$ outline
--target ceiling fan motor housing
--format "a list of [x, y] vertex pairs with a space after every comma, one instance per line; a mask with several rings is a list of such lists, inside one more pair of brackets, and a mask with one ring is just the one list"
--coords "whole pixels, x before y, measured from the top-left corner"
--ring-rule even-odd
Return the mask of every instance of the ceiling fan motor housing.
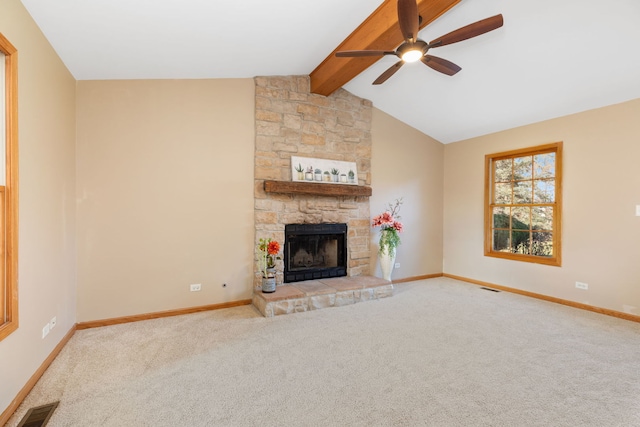
[[[419, 56], [424, 56], [429, 49], [429, 45], [425, 42], [419, 39], [417, 41], [412, 43], [410, 42], [406, 42], [399, 46], [396, 51], [396, 55], [400, 58], [406, 61], [406, 60], [403, 56], [409, 52], [418, 51], [422, 54]], [[420, 58], [416, 57], [415, 62]]]

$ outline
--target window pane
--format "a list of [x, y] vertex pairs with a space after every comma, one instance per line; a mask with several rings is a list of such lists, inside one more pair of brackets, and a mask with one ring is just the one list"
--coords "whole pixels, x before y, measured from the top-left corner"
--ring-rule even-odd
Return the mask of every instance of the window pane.
[[513, 204], [524, 204], [532, 202], [532, 181], [522, 181], [514, 183], [514, 199]]
[[548, 153], [544, 154], [534, 155], [534, 172], [535, 178], [550, 178], [555, 176], [555, 153]]
[[552, 233], [536, 232], [533, 234], [532, 255], [542, 256], [547, 257], [553, 257], [553, 237]]
[[510, 224], [509, 220], [510, 208], [493, 208], [493, 228], [509, 228]]
[[549, 265], [561, 265], [560, 243], [562, 219], [559, 207], [561, 203], [562, 171], [560, 164], [562, 160], [562, 141], [539, 146], [486, 155], [485, 186], [488, 192], [485, 196], [485, 212], [492, 216], [485, 223], [484, 255], [526, 262], [536, 262]]
[[508, 182], [512, 180], [512, 159], [507, 159], [503, 160], [499, 160], [494, 162], [495, 168], [495, 182]]
[[532, 207], [532, 226], [533, 230], [545, 230], [549, 231], [553, 230], [553, 207]]
[[507, 183], [505, 184], [495, 184], [495, 204], [512, 204], [512, 183]]
[[555, 182], [552, 178], [551, 180], [535, 180], [534, 203], [553, 203], [555, 200]]
[[14, 46], [0, 33], [0, 184], [3, 188], [0, 194], [0, 342], [18, 329], [18, 290], [19, 286], [16, 269], [10, 267], [18, 265], [17, 236], [18, 184], [17, 180], [18, 152], [18, 115], [17, 52]]
[[493, 250], [501, 252], [510, 252], [510, 232], [507, 230], [494, 230], [493, 235]]
[[[5, 105], [6, 101], [5, 86], [6, 79], [5, 72], [6, 55], [0, 51], [0, 185], [6, 185], [6, 163], [5, 159], [6, 147], [6, 119]], [[2, 302], [2, 298], [0, 298], [0, 303]], [[0, 312], [2, 312], [1, 307]]]
[[514, 159], [514, 172], [515, 180], [532, 179], [532, 162], [533, 164], [532, 156], [527, 156], [525, 157], [519, 157]]
[[512, 228], [522, 230], [530, 230], [530, 207], [514, 207], [512, 210]]
[[514, 253], [525, 254], [530, 254], [530, 233], [527, 231], [512, 231], [512, 248]]

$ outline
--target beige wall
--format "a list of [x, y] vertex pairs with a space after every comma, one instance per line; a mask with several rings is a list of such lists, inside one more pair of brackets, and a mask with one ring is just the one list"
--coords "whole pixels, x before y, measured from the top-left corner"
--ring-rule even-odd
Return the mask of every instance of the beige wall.
[[[253, 161], [254, 133], [254, 83], [252, 79], [213, 80], [78, 81], [77, 101], [78, 213], [78, 322], [249, 299], [252, 293], [253, 251]], [[202, 283], [202, 292], [189, 292], [189, 284]]]
[[[75, 215], [75, 82], [22, 5], [19, 0], [1, 0], [0, 5], [0, 31], [18, 50], [19, 193], [19, 329], [0, 342], [0, 413], [5, 410], [37, 369], [75, 323], [76, 280]], [[42, 329], [56, 315], [58, 325], [42, 340]]]
[[[640, 204], [640, 145], [637, 140], [640, 133], [640, 99], [628, 102], [447, 145], [445, 151], [444, 272], [452, 274], [609, 309], [639, 315], [640, 311], [640, 218], [635, 216], [635, 206]], [[562, 249], [562, 267], [546, 266], [487, 257], [483, 257], [483, 187], [485, 154], [555, 142], [564, 141], [564, 184]], [[586, 291], [575, 288], [575, 281], [586, 282], [590, 288]]]
[[[404, 203], [400, 212], [405, 229], [401, 236], [402, 242], [397, 251], [396, 262], [401, 264], [400, 268], [392, 272], [392, 280], [442, 272], [443, 170], [444, 146], [437, 141], [379, 110], [374, 107], [372, 129], [372, 184], [373, 194], [370, 200], [370, 208], [372, 217], [384, 211], [388, 203], [402, 196]], [[381, 277], [380, 268], [376, 259], [378, 247], [379, 234], [376, 228], [371, 234], [372, 273]]]

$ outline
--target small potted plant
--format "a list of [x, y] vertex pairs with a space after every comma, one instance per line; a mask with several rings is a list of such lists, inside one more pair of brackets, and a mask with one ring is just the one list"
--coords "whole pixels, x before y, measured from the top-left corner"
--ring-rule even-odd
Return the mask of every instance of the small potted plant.
[[300, 163], [295, 169], [297, 172], [297, 179], [300, 180], [304, 180], [304, 170]]
[[330, 182], [331, 180], [331, 176], [329, 171], [324, 171], [324, 181], [326, 182]]
[[305, 179], [308, 181], [313, 181], [313, 172], [314, 170], [312, 166], [309, 166], [306, 171], [305, 175]]
[[349, 184], [350, 183], [355, 183], [355, 174], [353, 170], [349, 170], [348, 175]]
[[276, 241], [269, 238], [261, 238], [257, 247], [259, 254], [258, 260], [262, 278], [262, 293], [271, 293], [276, 291], [276, 277], [275, 260], [279, 258], [278, 254], [280, 250], [280, 244]]
[[333, 168], [331, 169], [332, 181], [334, 182], [338, 182], [339, 180], [339, 170], [335, 168]]
[[347, 175], [343, 173], [344, 174], [340, 174], [340, 182], [342, 183], [346, 183], [347, 181]]
[[315, 181], [322, 181], [322, 173], [321, 169], [317, 168], [316, 168], [314, 172], [315, 172], [314, 177], [315, 177]]

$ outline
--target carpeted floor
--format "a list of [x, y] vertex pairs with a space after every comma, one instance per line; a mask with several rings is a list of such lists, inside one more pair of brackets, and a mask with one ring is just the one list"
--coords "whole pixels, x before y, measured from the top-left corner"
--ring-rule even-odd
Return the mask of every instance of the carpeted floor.
[[7, 425], [15, 427], [28, 408], [60, 399], [60, 405], [47, 426], [458, 426], [640, 426], [640, 324], [503, 292], [494, 293], [463, 282], [442, 278], [397, 285], [394, 297], [352, 305], [266, 319], [250, 306], [78, 331]]

